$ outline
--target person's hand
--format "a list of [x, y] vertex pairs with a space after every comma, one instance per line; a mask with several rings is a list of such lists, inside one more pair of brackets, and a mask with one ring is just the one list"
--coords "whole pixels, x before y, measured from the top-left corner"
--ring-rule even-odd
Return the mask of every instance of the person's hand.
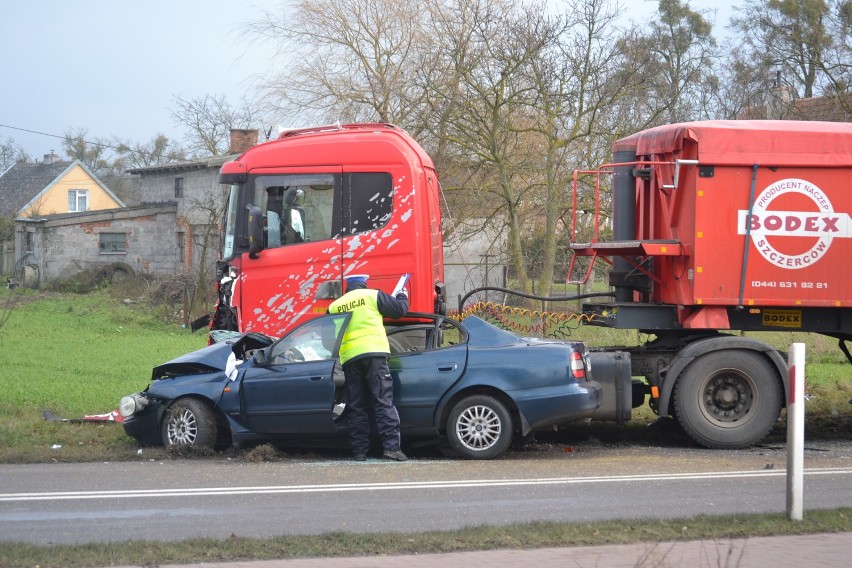
[[405, 287], [404, 287], [398, 292], [396, 297], [399, 298], [400, 295], [404, 296], [407, 299], [409, 297], [407, 288]]

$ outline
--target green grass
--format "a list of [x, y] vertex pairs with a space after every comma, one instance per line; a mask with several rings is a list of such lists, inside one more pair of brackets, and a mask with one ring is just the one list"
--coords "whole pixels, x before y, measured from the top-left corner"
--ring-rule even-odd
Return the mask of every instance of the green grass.
[[116, 409], [120, 397], [147, 387], [153, 366], [206, 345], [204, 333], [191, 334], [176, 324], [163, 321], [156, 310], [124, 305], [102, 291], [86, 295], [59, 294], [40, 299], [25, 297], [13, 309], [0, 331], [0, 393], [0, 461], [9, 462], [56, 460], [63, 461], [114, 459], [117, 452], [135, 452], [135, 446], [115, 424], [70, 424], [43, 421], [42, 414], [45, 409], [63, 418], [79, 418], [84, 415], [105, 413]]
[[[783, 515], [729, 515], [722, 517], [704, 516], [686, 519], [618, 521], [587, 523], [566, 523], [540, 522], [499, 527], [477, 527], [448, 532], [404, 533], [330, 533], [313, 536], [286, 536], [258, 539], [236, 536], [226, 539], [196, 539], [156, 546], [144, 541], [98, 544], [40, 546], [5, 542], [0, 549], [0, 566], [83, 567], [116, 565], [157, 566], [166, 564], [205, 563], [296, 558], [316, 558], [443, 553], [477, 550], [515, 549], [657, 542], [845, 532], [852, 531], [852, 508], [832, 510], [807, 511], [802, 521], [791, 521]], [[669, 565], [662, 558], [658, 566]]]

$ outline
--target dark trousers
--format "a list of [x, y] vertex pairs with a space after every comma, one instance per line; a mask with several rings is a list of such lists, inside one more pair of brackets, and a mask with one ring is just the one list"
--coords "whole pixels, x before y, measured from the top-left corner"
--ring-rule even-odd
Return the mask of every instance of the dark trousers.
[[376, 422], [376, 428], [385, 451], [400, 451], [400, 423], [398, 413], [393, 403], [393, 384], [386, 357], [371, 356], [348, 362], [343, 366], [347, 399], [349, 434], [353, 455], [366, 455], [369, 449], [370, 411], [372, 409]]

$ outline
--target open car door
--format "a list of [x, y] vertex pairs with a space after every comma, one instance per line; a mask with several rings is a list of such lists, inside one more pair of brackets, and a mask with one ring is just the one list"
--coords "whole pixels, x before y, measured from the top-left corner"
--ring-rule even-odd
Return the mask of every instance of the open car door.
[[325, 316], [306, 322], [255, 357], [255, 364], [244, 373], [240, 387], [241, 407], [248, 427], [258, 434], [325, 434], [335, 432], [333, 410], [335, 387], [335, 367], [339, 368], [338, 355], [341, 338], [351, 315], [347, 313]]

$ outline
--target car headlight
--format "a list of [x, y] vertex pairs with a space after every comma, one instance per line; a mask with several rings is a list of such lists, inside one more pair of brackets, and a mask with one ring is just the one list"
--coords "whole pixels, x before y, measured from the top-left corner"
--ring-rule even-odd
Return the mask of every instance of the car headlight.
[[148, 399], [140, 394], [136, 394], [130, 395], [120, 398], [118, 409], [121, 415], [126, 418], [144, 409], [148, 403]]

